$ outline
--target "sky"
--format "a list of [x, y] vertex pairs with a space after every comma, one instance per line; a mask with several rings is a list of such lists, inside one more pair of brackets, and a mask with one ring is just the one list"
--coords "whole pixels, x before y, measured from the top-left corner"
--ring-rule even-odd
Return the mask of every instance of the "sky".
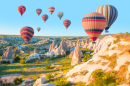
[[[0, 34], [11, 35], [20, 35], [20, 31], [22, 27], [29, 26], [33, 28], [34, 30], [34, 36], [88, 36], [84, 30], [82, 26], [82, 18], [87, 14], [95, 11], [99, 6], [104, 5], [106, 4], [115, 6], [118, 11], [118, 16], [116, 20], [110, 28], [109, 30], [109, 34], [113, 34], [120, 33], [130, 32], [130, 0], [0, 0]], [[21, 5], [22, 5], [26, 7], [26, 11], [23, 15], [22, 18], [17, 8]], [[63, 24], [64, 19], [65, 20], [68, 19], [71, 21], [71, 25], [69, 26], [67, 30], [66, 29]], [[43, 14], [47, 14], [49, 17], [48, 19], [45, 24], [41, 17]], [[55, 7], [55, 10], [53, 14], [51, 15], [48, 10], [48, 8], [51, 6]], [[57, 12], [61, 11], [65, 14], [64, 15], [60, 21], [59, 17], [58, 19]], [[38, 8], [42, 9], [42, 12], [40, 16], [37, 15], [36, 10]], [[41, 31], [39, 33], [36, 29], [37, 27], [41, 27]], [[106, 34], [105, 31], [101, 34]]]

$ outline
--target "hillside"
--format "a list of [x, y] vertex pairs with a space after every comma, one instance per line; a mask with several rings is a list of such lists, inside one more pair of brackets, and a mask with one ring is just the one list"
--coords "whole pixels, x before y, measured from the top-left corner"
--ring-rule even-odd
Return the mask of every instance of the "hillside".
[[118, 85], [123, 86], [130, 86], [130, 57], [129, 59], [130, 55], [130, 34], [128, 33], [122, 33], [118, 34], [107, 36], [102, 39], [98, 40], [97, 41], [96, 45], [93, 46], [91, 43], [90, 42], [88, 46], [91, 47], [89, 46], [93, 47], [94, 51], [92, 59], [91, 59], [84, 63], [76, 66], [66, 74], [66, 78], [67, 77], [69, 78], [67, 80], [75, 83], [81, 81], [86, 83], [86, 85], [93, 86], [101, 86], [107, 85], [108, 86], [114, 86]]

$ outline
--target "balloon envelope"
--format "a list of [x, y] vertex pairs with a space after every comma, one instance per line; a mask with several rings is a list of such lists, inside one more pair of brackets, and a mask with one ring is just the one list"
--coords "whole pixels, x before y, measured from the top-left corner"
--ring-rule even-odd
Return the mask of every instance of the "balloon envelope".
[[99, 13], [94, 12], [92, 13], [87, 14], [83, 17], [82, 21], [82, 25], [85, 31], [93, 41], [95, 41], [105, 28], [106, 24], [106, 19], [103, 15]]
[[107, 23], [105, 28], [106, 32], [115, 21], [117, 19], [118, 13], [117, 9], [113, 6], [111, 5], [101, 5], [103, 6], [99, 6], [96, 10], [95, 12], [101, 13], [104, 17], [105, 16]]
[[41, 9], [37, 9], [36, 12], [38, 15], [39, 16], [41, 14], [42, 10]]
[[51, 6], [51, 7], [48, 8], [48, 9], [51, 14], [55, 11], [55, 8]]
[[26, 10], [26, 7], [24, 6], [20, 6], [19, 5], [18, 10], [21, 15], [21, 17]]
[[44, 14], [43, 16], [42, 14], [42, 18], [45, 23], [48, 18], [48, 15]]
[[70, 26], [71, 22], [70, 20], [64, 20], [63, 23], [66, 28], [66, 29]]
[[28, 27], [23, 27], [20, 32], [21, 35], [23, 39], [26, 43], [26, 45], [33, 36], [34, 35], [34, 31], [33, 28], [26, 26]]
[[62, 12], [58, 12], [57, 15], [60, 19], [63, 17], [64, 13]]
[[40, 27], [37, 27], [37, 28], [38, 33], [41, 29]]

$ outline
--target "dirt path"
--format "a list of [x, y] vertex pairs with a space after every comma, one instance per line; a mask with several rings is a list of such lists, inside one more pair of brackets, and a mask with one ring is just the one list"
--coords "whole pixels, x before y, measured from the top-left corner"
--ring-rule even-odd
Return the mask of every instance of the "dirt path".
[[3, 75], [1, 76], [1, 80], [5, 83], [13, 83], [14, 78], [19, 78], [23, 75], [21, 74], [11, 74], [7, 75]]

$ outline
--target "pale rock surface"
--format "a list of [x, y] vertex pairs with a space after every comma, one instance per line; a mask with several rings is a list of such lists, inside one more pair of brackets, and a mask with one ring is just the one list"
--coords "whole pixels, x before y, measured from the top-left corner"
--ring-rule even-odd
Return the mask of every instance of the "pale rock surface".
[[52, 83], [49, 83], [45, 84], [40, 84], [37, 86], [56, 86], [56, 85]]
[[71, 51], [70, 56], [69, 54], [69, 58], [72, 58], [74, 53], [74, 51]]
[[75, 65], [79, 63], [80, 62], [82, 62], [82, 57], [81, 59], [82, 55], [82, 52], [79, 47], [80, 46], [76, 46], [75, 49], [74, 53], [72, 58], [71, 65]]
[[48, 82], [48, 80], [44, 78], [40, 78], [38, 79], [37, 79], [33, 85], [34, 86], [40, 86], [38, 85], [43, 84], [47, 82]]
[[[129, 53], [125, 53], [122, 55], [118, 55], [123, 51], [120, 51], [116, 48], [112, 50], [110, 50], [114, 47], [118, 47], [117, 44], [114, 44], [113, 41], [117, 39], [111, 36], [106, 36], [95, 45], [96, 47], [94, 49], [95, 54], [93, 55], [92, 59], [91, 59], [86, 62], [79, 65], [77, 65], [71, 70], [66, 74], [66, 77], [70, 77], [66, 80], [73, 82], [71, 83], [76, 82], [77, 82], [81, 81], [86, 83], [86, 85], [90, 83], [89, 81], [91, 80], [91, 73], [96, 70], [99, 69], [101, 69], [107, 72], [108, 71], [112, 71], [113, 69], [112, 69], [109, 67], [108, 66], [110, 63], [110, 61], [105, 59], [102, 57], [100, 56], [105, 56], [107, 55], [112, 56], [113, 54], [117, 54], [118, 58], [116, 60], [117, 65], [116, 65], [114, 69], [115, 71], [118, 71], [120, 67], [120, 66], [125, 65], [126, 62], [130, 62], [130, 55]], [[76, 76], [72, 77], [71, 76], [75, 73], [81, 73], [79, 72], [83, 71], [86, 70], [89, 72], [85, 75], [83, 75], [77, 74]], [[130, 65], [128, 65], [128, 69], [126, 77], [127, 80], [130, 76], [129, 77], [130, 70]], [[88, 49], [89, 48], [93, 47], [92, 44], [93, 43], [89, 43]], [[129, 86], [125, 84], [125, 83], [121, 85], [118, 86]], [[123, 43], [125, 42], [121, 42], [119, 43], [128, 44], [127, 42]], [[104, 65], [102, 65], [102, 63], [107, 63]], [[75, 51], [74, 52], [75, 54]], [[72, 58], [73, 60], [73, 57]]]
[[22, 85], [23, 86], [27, 83], [32, 82], [34, 80], [32, 79], [27, 79], [29, 80], [24, 80], [21, 85], [18, 85], [21, 86]]
[[40, 59], [40, 58], [39, 54], [35, 53], [31, 54], [26, 60], [25, 63], [29, 61], [29, 60], [36, 59]]

